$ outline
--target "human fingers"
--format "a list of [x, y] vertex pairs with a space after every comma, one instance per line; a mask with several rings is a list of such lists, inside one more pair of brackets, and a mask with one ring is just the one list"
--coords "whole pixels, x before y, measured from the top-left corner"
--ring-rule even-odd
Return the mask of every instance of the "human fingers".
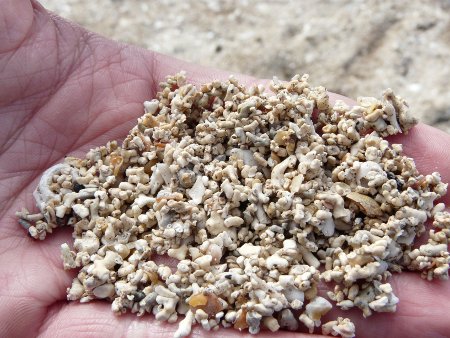
[[[388, 138], [391, 143], [399, 143], [403, 144], [404, 153], [408, 156], [414, 158], [417, 168], [421, 174], [430, 174], [437, 171], [441, 174], [442, 181], [446, 183], [450, 183], [450, 135], [440, 130], [422, 123], [420, 123], [410, 130], [408, 134], [403, 134], [392, 136]], [[450, 194], [442, 198], [442, 202], [450, 204]]]
[[[417, 336], [417, 332], [421, 332], [420, 337], [444, 337], [448, 329], [446, 318], [449, 306], [446, 300], [450, 291], [448, 283], [438, 281], [431, 283], [420, 279], [416, 274], [407, 273], [394, 276], [391, 282], [401, 300], [395, 313], [376, 313], [365, 319], [358, 310], [346, 311], [334, 310], [322, 319], [322, 323], [330, 320], [334, 320], [339, 316], [350, 318], [356, 325], [358, 337], [366, 338], [389, 337], [406, 337]], [[114, 337], [140, 336], [165, 337], [172, 337], [177, 328], [177, 324], [170, 324], [158, 322], [153, 316], [146, 315], [139, 318], [132, 314], [117, 316], [110, 311], [110, 305], [104, 302], [91, 302], [88, 306], [76, 303], [71, 303], [59, 308], [55, 307], [41, 328], [42, 337], [68, 335], [76, 337], [78, 333], [87, 331], [96, 335], [102, 335]], [[247, 332], [220, 328], [220, 337], [251, 337]], [[322, 337], [319, 335], [313, 335], [297, 332], [278, 331], [277, 335], [284, 338], [295, 337]], [[211, 334], [197, 325], [193, 327], [192, 335], [196, 337], [207, 337]], [[263, 331], [258, 335], [263, 338], [274, 335], [267, 331]], [[316, 329], [316, 334], [320, 333], [320, 329]]]
[[[85, 337], [88, 332], [90, 337], [140, 337], [163, 338], [172, 338], [178, 327], [178, 323], [170, 324], [166, 322], [160, 322], [155, 319], [153, 315], [146, 314], [142, 317], [138, 317], [134, 314], [126, 314], [119, 316], [112, 313], [110, 309], [110, 304], [99, 301], [95, 301], [86, 306], [87, 304], [71, 303], [54, 310], [50, 313], [48, 318], [44, 323], [41, 329], [41, 338], [48, 337]], [[206, 331], [201, 326], [197, 325], [192, 328], [191, 337], [202, 338], [207, 338], [213, 336], [232, 338], [247, 338], [254, 337], [254, 335], [249, 334], [247, 330], [239, 331], [232, 328], [227, 329], [221, 328], [217, 331]], [[278, 338], [323, 338], [326, 336], [318, 335], [312, 335], [303, 333], [283, 331], [276, 332]], [[265, 330], [258, 333], [258, 338], [268, 338], [273, 337], [274, 333]]]
[[15, 221], [10, 223], [18, 228], [14, 235], [12, 229], [4, 229], [4, 220], [2, 220], [0, 239], [0, 285], [0, 337], [19, 337], [36, 336], [40, 327], [47, 316], [47, 312], [61, 302], [65, 302], [66, 288], [70, 285], [74, 272], [64, 271], [60, 258], [60, 244], [69, 239], [70, 235], [69, 231], [59, 231], [51, 236], [44, 242], [38, 242], [24, 235]]
[[[2, 9], [0, 12], [0, 55], [17, 48], [29, 32], [32, 21], [32, 3], [28, 0], [0, 0], [0, 8]], [[20, 15], [20, 20], [18, 20], [18, 15]]]
[[362, 312], [358, 309], [353, 309], [346, 311], [341, 310], [336, 307], [329, 313], [325, 316], [323, 321], [331, 320], [335, 320], [338, 316], [350, 318], [355, 325], [356, 329], [356, 336], [364, 338], [393, 337], [399, 338], [406, 337], [420, 337], [422, 338], [447, 337], [450, 328], [447, 317], [450, 310], [450, 305], [448, 301], [450, 294], [450, 284], [446, 281], [437, 280], [430, 282], [420, 278], [417, 273], [409, 272], [405, 272], [401, 274], [396, 274], [389, 280], [396, 295], [400, 300], [395, 313], [375, 313], [371, 316], [367, 318], [362, 317]]

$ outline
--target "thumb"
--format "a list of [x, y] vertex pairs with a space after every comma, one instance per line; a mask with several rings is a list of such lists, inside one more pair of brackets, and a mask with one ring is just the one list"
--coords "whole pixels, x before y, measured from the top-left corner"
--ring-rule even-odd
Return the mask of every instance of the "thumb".
[[3, 53], [9, 52], [19, 47], [20, 45], [25, 39], [31, 28], [33, 21], [33, 5], [31, 1], [27, 0], [0, 0], [0, 58]]

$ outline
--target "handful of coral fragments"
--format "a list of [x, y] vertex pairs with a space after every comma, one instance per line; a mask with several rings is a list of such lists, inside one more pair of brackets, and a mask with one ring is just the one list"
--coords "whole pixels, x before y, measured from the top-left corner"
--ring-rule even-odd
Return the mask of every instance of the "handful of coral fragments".
[[[45, 171], [34, 194], [40, 213], [31, 216], [25, 209], [19, 213], [20, 222], [34, 238], [42, 239], [60, 225], [73, 225], [73, 249], [67, 243], [61, 246], [64, 268], [80, 270], [68, 291], [67, 299], [88, 302], [97, 298], [112, 301], [112, 310], [119, 314], [128, 310], [138, 314], [153, 313], [158, 320], [174, 323], [182, 315], [175, 337], [187, 336], [196, 322], [208, 331], [218, 329], [220, 325], [256, 333], [262, 328], [296, 330], [303, 324], [312, 332], [320, 326], [324, 334], [354, 337], [356, 327], [349, 319], [340, 317], [321, 326], [321, 317], [332, 309], [332, 302], [341, 309], [360, 308], [366, 318], [373, 312], [394, 312], [399, 301], [388, 281], [393, 271], [418, 270], [427, 280], [448, 278], [449, 258], [450, 216], [436, 200], [445, 194], [447, 185], [441, 182], [439, 174], [419, 175], [412, 159], [404, 156], [401, 144], [390, 144], [383, 137], [407, 131], [417, 122], [408, 115], [406, 103], [387, 89], [381, 100], [361, 97], [356, 106], [350, 107], [339, 101], [332, 108], [324, 87], [309, 87], [306, 76], [297, 76], [285, 83], [274, 80], [269, 94], [261, 87], [245, 88], [232, 78], [227, 82], [214, 81], [199, 88], [185, 82], [184, 73], [167, 78], [155, 100], [144, 103], [145, 113], [120, 146], [114, 141], [88, 152], [84, 160], [71, 157]], [[427, 244], [414, 248], [413, 243], [425, 230], [425, 223], [430, 216], [434, 219]], [[331, 300], [318, 295], [318, 285], [322, 281], [332, 286], [326, 296]], [[167, 255], [179, 261], [175, 268], [165, 265], [158, 255]]]

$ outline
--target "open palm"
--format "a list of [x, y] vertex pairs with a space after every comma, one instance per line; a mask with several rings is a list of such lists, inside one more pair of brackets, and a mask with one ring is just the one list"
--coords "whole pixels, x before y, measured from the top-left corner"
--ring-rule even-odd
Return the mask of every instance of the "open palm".
[[[110, 304], [101, 301], [82, 304], [66, 301], [66, 287], [70, 285], [74, 274], [63, 270], [59, 252], [60, 244], [70, 240], [70, 229], [59, 229], [42, 242], [27, 238], [13, 213], [24, 205], [34, 206], [31, 194], [41, 173], [52, 164], [59, 162], [67, 155], [80, 156], [92, 147], [101, 145], [110, 140], [123, 138], [143, 111], [142, 102], [153, 97], [163, 76], [174, 73], [182, 69], [187, 70], [189, 82], [200, 83], [216, 78], [226, 78], [226, 73], [205, 69], [134, 47], [107, 40], [50, 14], [36, 2], [27, 0], [0, 0], [0, 257], [0, 337], [56, 336], [108, 336], [113, 337], [132, 336], [171, 337], [177, 326], [157, 322], [152, 316], [137, 317], [133, 315], [117, 317], [110, 310]], [[450, 283], [422, 281], [416, 274], [405, 273], [394, 278], [392, 283], [401, 301], [396, 314], [376, 315], [365, 321], [358, 313], [349, 313], [357, 326], [358, 337], [391, 337], [440, 337], [449, 335], [450, 325], [447, 318], [450, 307]], [[441, 171], [444, 181], [450, 182], [450, 136], [421, 124], [402, 140], [407, 154], [416, 158], [422, 172]], [[209, 334], [197, 328], [193, 332], [200, 336]], [[234, 331], [223, 331], [222, 335], [240, 335]], [[239, 77], [245, 83], [255, 82], [250, 78]], [[300, 336], [285, 331], [284, 336]]]

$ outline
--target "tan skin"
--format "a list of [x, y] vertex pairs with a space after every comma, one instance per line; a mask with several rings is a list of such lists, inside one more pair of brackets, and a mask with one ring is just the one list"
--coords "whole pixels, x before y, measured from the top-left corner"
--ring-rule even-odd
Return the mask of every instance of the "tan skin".
[[[43, 242], [32, 240], [18, 224], [14, 212], [24, 206], [32, 208], [34, 204], [31, 194], [41, 173], [48, 167], [62, 160], [65, 155], [80, 156], [92, 147], [101, 145], [110, 139], [122, 139], [142, 112], [142, 102], [154, 97], [158, 83], [166, 74], [173, 74], [182, 69], [188, 72], [189, 81], [200, 83], [217, 78], [226, 80], [227, 73], [193, 65], [132, 46], [124, 45], [93, 34], [76, 25], [50, 14], [36, 2], [27, 0], [0, 0], [0, 223], [0, 337], [33, 337], [38, 335], [48, 337], [119, 337], [128, 336], [171, 337], [177, 326], [157, 322], [150, 314], [139, 319], [135, 315], [115, 316], [110, 309], [110, 304], [101, 301], [84, 304], [66, 301], [65, 294], [75, 272], [63, 270], [59, 254], [60, 243], [71, 241], [70, 229], [58, 229]], [[391, 279], [394, 289], [401, 301], [396, 314], [379, 314], [365, 321], [358, 312], [346, 313], [356, 322], [358, 337], [445, 337], [450, 333], [449, 309], [450, 283], [438, 281], [431, 283], [421, 280], [417, 274], [404, 273]], [[450, 182], [450, 136], [429, 126], [419, 125], [407, 136], [396, 137], [395, 142], [404, 142], [406, 154], [414, 157], [421, 172], [440, 171], [445, 182]], [[302, 333], [279, 332], [278, 337], [303, 337]], [[221, 336], [245, 335], [234, 330], [222, 330]], [[197, 326], [193, 331], [196, 337], [210, 336]], [[240, 76], [243, 83], [257, 83], [256, 79]], [[272, 336], [271, 332], [263, 332], [262, 336]], [[336, 312], [326, 319], [334, 319]], [[339, 96], [331, 94], [333, 101]]]

